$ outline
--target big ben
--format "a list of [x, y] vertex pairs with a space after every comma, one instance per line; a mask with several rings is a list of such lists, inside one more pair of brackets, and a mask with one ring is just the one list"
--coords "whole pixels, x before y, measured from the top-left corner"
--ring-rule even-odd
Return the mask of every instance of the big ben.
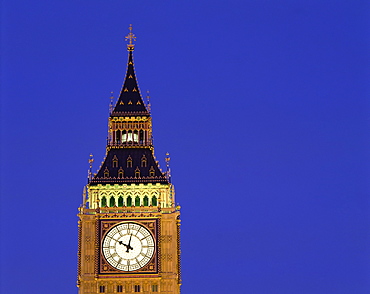
[[181, 278], [180, 273], [180, 215], [179, 206], [176, 206], [174, 188], [168, 171], [162, 171], [155, 158], [152, 137], [152, 120], [149, 106], [143, 99], [136, 78], [133, 55], [135, 38], [131, 25], [127, 40], [128, 60], [126, 74], [120, 94], [115, 105], [112, 105], [108, 122], [108, 137], [105, 157], [96, 174], [90, 174], [88, 183], [84, 190], [83, 203], [79, 209], [78, 259], [78, 285], [80, 294], [105, 293], [166, 293], [171, 294], [180, 293]]

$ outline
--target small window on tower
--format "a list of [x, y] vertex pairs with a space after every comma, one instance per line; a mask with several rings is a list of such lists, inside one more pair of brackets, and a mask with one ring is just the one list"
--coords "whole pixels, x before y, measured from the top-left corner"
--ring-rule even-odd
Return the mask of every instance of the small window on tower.
[[158, 285], [152, 285], [152, 292], [158, 292]]
[[109, 178], [109, 171], [107, 167], [106, 167], [104, 171], [104, 178]]
[[142, 292], [140, 291], [141, 289], [140, 285], [135, 285], [134, 288], [134, 292]]
[[155, 175], [155, 171], [153, 166], [152, 165], [149, 171], [149, 175], [150, 177], [154, 177]]
[[122, 285], [118, 285], [117, 288], [117, 292], [123, 292], [123, 288]]
[[118, 178], [123, 178], [124, 174], [124, 172], [122, 168], [122, 166], [118, 171]]
[[147, 167], [147, 160], [144, 154], [141, 159], [141, 167]]
[[127, 135], [125, 130], [123, 130], [122, 133], [122, 142], [126, 142], [127, 140]]
[[112, 166], [114, 167], [118, 167], [118, 159], [116, 155], [115, 154], [112, 160]]
[[137, 167], [135, 171], [135, 178], [140, 178], [140, 169]]
[[134, 132], [134, 142], [136, 142], [137, 144], [138, 140], [138, 132], [136, 129]]
[[109, 202], [109, 206], [112, 207], [116, 206], [115, 205], [115, 200], [113, 196], [112, 195]]
[[132, 160], [131, 156], [128, 156], [127, 161], [127, 167], [129, 168], [130, 167], [131, 169], [132, 165]]
[[101, 293], [105, 293], [105, 286], [100, 286], [99, 289], [100, 294]]

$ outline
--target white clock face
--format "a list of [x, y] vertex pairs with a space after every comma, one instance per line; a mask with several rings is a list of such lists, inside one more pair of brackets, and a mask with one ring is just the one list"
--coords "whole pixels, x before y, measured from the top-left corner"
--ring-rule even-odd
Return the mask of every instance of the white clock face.
[[116, 269], [124, 271], [135, 271], [145, 266], [150, 261], [154, 254], [155, 248], [155, 243], [152, 234], [143, 226], [137, 223], [129, 222], [124, 222], [115, 226], [108, 231], [104, 237], [102, 247], [103, 254], [107, 262]]

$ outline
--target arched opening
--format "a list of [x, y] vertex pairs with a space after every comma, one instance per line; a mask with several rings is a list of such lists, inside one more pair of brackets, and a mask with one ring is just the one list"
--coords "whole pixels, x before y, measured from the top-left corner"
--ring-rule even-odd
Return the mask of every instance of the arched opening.
[[137, 143], [138, 141], [138, 132], [136, 129], [134, 132], [134, 142]]
[[114, 207], [115, 205], [115, 200], [113, 196], [110, 197], [109, 205], [110, 207]]
[[152, 199], [152, 206], [157, 206], [158, 205], [156, 196], [153, 196]]
[[106, 207], [107, 203], [106, 197], [104, 195], [101, 199], [101, 207]]
[[136, 196], [135, 201], [135, 206], [140, 206], [140, 200], [139, 196]]
[[104, 178], [109, 178], [109, 171], [107, 167], [106, 167], [104, 171]]
[[139, 143], [142, 144], [143, 144], [144, 140], [144, 134], [143, 130], [140, 130], [139, 133]]
[[135, 178], [140, 178], [140, 171], [138, 167], [137, 167], [135, 171]]
[[147, 196], [146, 195], [143, 199], [143, 205], [145, 206], [149, 206], [149, 200]]
[[130, 131], [132, 130], [128, 131], [127, 141], [130, 142], [132, 142], [133, 138], [132, 137], [132, 131]]
[[144, 154], [141, 159], [141, 167], [147, 167], [147, 160]]
[[118, 159], [116, 155], [115, 154], [112, 160], [112, 167], [118, 167]]
[[124, 144], [127, 140], [127, 137], [126, 130], [123, 130], [122, 133], [122, 141]]
[[123, 205], [123, 198], [121, 195], [118, 199], [118, 207], [122, 207]]
[[122, 166], [118, 171], [118, 178], [123, 178], [124, 176], [124, 172], [122, 168]]
[[127, 201], [127, 206], [132, 206], [132, 199], [130, 195], [129, 197], [128, 195], [127, 199], [126, 203]]
[[121, 139], [121, 134], [120, 130], [117, 130], [116, 133], [116, 143], [120, 143]]
[[130, 155], [127, 159], [127, 167], [129, 167], [127, 168], [132, 167], [132, 159]]
[[150, 177], [154, 177], [155, 175], [155, 171], [152, 165], [149, 171], [149, 175]]

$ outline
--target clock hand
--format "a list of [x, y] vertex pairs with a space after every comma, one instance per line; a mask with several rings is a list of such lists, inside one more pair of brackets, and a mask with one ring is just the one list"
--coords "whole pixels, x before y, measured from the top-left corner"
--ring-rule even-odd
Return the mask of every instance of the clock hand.
[[127, 248], [126, 252], [128, 253], [130, 248], [132, 251], [133, 249], [130, 245], [131, 240], [132, 236], [132, 235], [131, 233], [128, 245], [125, 247]]
[[123, 243], [124, 242], [120, 241], [119, 242], [120, 245], [124, 245], [126, 247], [127, 251], [126, 251], [127, 253], [130, 247], [132, 250], [131, 246], [128, 245]]
[[121, 245], [124, 245], [125, 247], [129, 246], [125, 244], [121, 241], [119, 241], [120, 246]]

